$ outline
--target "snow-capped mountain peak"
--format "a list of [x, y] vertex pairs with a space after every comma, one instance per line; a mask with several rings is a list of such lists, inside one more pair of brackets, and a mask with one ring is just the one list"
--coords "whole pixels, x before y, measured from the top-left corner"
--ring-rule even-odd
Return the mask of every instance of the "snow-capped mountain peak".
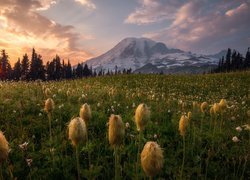
[[[150, 39], [146, 38], [131, 38], [126, 38], [119, 42], [115, 47], [103, 54], [95, 58], [89, 60], [85, 62], [94, 69], [100, 70], [101, 69], [106, 70], [113, 71], [117, 68], [119, 70], [132, 68], [131, 69], [136, 72], [149, 72], [144, 69], [148, 69], [149, 66], [154, 66], [154, 73], [156, 69], [162, 72], [169, 72], [169, 70], [178, 67], [188, 67], [186, 66], [195, 67], [199, 67], [204, 66], [208, 67], [217, 64], [218, 60], [217, 58], [210, 56], [203, 55], [199, 55], [189, 52], [185, 52], [181, 50], [177, 49], [172, 49], [168, 48], [165, 44], [160, 42], [156, 42]], [[148, 68], [143, 69], [144, 66]]]

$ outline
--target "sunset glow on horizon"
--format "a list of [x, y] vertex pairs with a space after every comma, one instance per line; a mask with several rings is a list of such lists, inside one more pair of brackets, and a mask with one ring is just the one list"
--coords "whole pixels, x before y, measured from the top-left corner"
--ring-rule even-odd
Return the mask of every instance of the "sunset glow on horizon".
[[250, 26], [249, 22], [250, 16], [250, 0], [245, 0], [211, 1], [207, 0], [201, 1], [196, 0], [192, 1], [178, 0], [134, 0], [130, 1], [114, 0], [4, 0], [0, 0], [0, 49], [5, 49], [12, 65], [26, 53], [30, 56], [33, 47], [36, 49], [37, 53], [42, 55], [44, 63], [53, 59], [57, 53], [62, 59], [66, 60], [70, 59], [73, 65], [99, 55], [110, 49], [125, 37], [147, 37], [157, 41], [164, 42], [167, 46], [182, 49], [182, 50], [208, 54], [218, 52], [229, 47], [245, 52], [246, 48], [250, 46]]

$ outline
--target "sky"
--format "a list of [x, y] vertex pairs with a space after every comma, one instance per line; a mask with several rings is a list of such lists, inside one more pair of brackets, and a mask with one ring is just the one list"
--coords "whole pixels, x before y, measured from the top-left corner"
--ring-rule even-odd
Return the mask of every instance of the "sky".
[[44, 62], [51, 60], [57, 54], [64, 60], [70, 59], [71, 63], [75, 64], [100, 55], [110, 49], [123, 39], [127, 37], [146, 37], [156, 41], [163, 42], [169, 47], [176, 48], [197, 53], [210, 54], [216, 53], [229, 47], [245, 53], [250, 44], [250, 0], [0, 0], [0, 49], [5, 49], [9, 56], [11, 64], [17, 61], [18, 57], [22, 58], [26, 52], [29, 56], [33, 47], [38, 53], [42, 55]]

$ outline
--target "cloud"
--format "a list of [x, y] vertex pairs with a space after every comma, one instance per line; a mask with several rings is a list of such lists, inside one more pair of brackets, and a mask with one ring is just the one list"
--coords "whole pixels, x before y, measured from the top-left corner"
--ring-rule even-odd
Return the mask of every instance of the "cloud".
[[78, 2], [85, 7], [86, 7], [90, 10], [92, 10], [96, 9], [96, 5], [95, 4], [90, 1], [92, 0], [75, 0], [75, 2]]
[[55, 0], [40, 0], [40, 6], [42, 6], [37, 8], [36, 10], [40, 11], [39, 10], [41, 11], [48, 10], [51, 6], [56, 4], [58, 2]]
[[180, 0], [143, 0], [141, 1], [140, 2], [140, 7], [138, 8], [128, 16], [124, 22], [127, 23], [132, 24], [136, 24], [140, 25], [153, 23], [174, 18], [176, 12], [178, 7], [180, 7], [182, 4]]
[[[164, 29], [157, 32], [153, 32], [145, 34], [144, 36], [157, 40], [162, 41], [171, 46], [179, 48], [186, 50], [193, 50], [199, 52], [214, 52], [219, 49], [223, 49], [228, 47], [232, 47], [241, 50], [245, 49], [249, 46], [250, 26], [249, 22], [250, 16], [250, 1], [235, 1], [231, 0], [226, 2], [217, 2], [212, 3], [208, 1], [191, 1], [186, 3], [182, 5], [176, 13], [175, 17], [172, 21], [170, 26]], [[209, 8], [209, 6], [213, 6]]]
[[0, 48], [5, 48], [10, 55], [11, 61], [16, 61], [17, 56], [22, 57], [23, 51], [25, 48], [28, 49], [35, 47], [44, 57], [44, 59], [49, 60], [52, 56], [52, 51], [55, 56], [55, 52], [64, 58], [71, 58], [71, 54], [76, 56], [72, 58], [81, 58], [83, 60], [93, 56], [80, 47], [79, 41], [84, 41], [88, 35], [82, 35], [74, 31], [74, 27], [69, 25], [63, 25], [55, 22], [38, 13], [43, 8], [48, 8], [48, 5], [55, 4], [55, 1], [44, 0], [40, 1], [36, 0], [2, 0], [0, 3], [0, 37], [1, 41]]

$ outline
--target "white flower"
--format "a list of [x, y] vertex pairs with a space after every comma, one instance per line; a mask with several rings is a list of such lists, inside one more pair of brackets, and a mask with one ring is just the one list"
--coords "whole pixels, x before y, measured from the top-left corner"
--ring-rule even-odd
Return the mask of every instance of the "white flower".
[[241, 132], [242, 130], [242, 129], [239, 125], [237, 128], [236, 126], [236, 131]]
[[234, 136], [232, 139], [232, 141], [236, 143], [240, 141], [237, 136]]
[[42, 113], [39, 113], [39, 116], [42, 116]]
[[29, 143], [28, 142], [24, 142], [24, 143], [19, 145], [19, 147], [23, 150], [27, 150], [27, 147]]
[[101, 104], [99, 103], [97, 103], [97, 107], [100, 107]]
[[27, 165], [30, 167], [33, 161], [32, 159], [26, 159]]
[[129, 121], [128, 123], [127, 121], [125, 125], [127, 129], [130, 127]]
[[158, 135], [157, 137], [157, 134], [154, 134], [154, 139], [157, 139]]
[[134, 104], [133, 102], [132, 107], [135, 108], [135, 103]]
[[16, 110], [13, 110], [13, 113], [16, 113]]

